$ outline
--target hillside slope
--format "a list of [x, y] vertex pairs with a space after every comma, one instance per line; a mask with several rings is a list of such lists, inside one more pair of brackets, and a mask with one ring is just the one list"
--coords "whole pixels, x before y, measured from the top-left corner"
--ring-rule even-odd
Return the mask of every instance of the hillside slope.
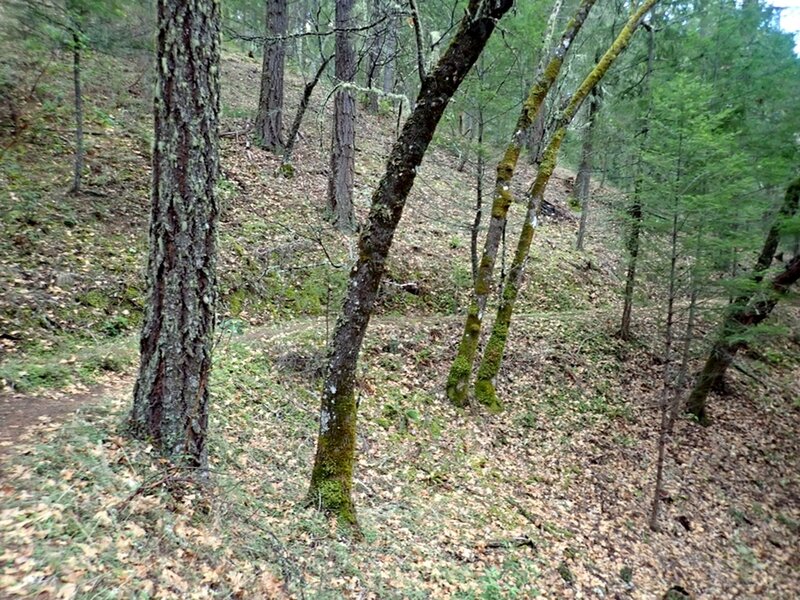
[[[8, 389], [0, 395], [16, 406], [74, 400], [80, 388], [80, 410], [60, 424], [43, 417], [14, 443], [4, 441], [0, 491], [0, 592], [26, 597], [501, 598], [656, 598], [678, 585], [696, 598], [790, 598], [800, 589], [796, 540], [800, 527], [799, 338], [796, 308], [781, 307], [777, 320], [795, 329], [795, 338], [754, 345], [712, 403], [713, 427], [704, 429], [682, 419], [667, 458], [662, 531], [647, 529], [656, 454], [657, 401], [663, 374], [659, 307], [636, 305], [636, 341], [625, 345], [616, 338], [618, 265], [612, 219], [599, 209], [587, 255], [572, 251], [576, 225], [565, 206], [568, 171], [560, 171], [548, 198], [566, 217], [544, 221], [531, 261], [524, 294], [498, 387], [507, 409], [497, 417], [452, 407], [443, 399], [443, 382], [461, 327], [470, 281], [468, 225], [472, 219], [474, 176], [459, 171], [443, 137], [424, 162], [395, 241], [379, 312], [369, 328], [358, 376], [360, 420], [356, 499], [366, 540], [355, 544], [300, 500], [305, 494], [316, 434], [319, 377], [354, 241], [329, 229], [321, 218], [326, 182], [329, 109], [320, 89], [298, 145], [296, 178], [275, 179], [276, 158], [251, 146], [244, 129], [256, 106], [258, 63], [230, 52], [223, 64], [224, 124], [220, 276], [223, 302], [213, 381], [211, 482], [193, 492], [181, 491], [185, 476], [153, 459], [149, 445], [126, 438], [123, 423], [133, 380], [135, 334], [142, 303], [149, 181], [149, 104], [146, 65], [101, 56], [90, 63], [87, 91], [92, 131], [85, 196], [65, 196], [70, 169], [68, 82], [64, 71], [51, 70], [25, 113], [28, 125], [17, 139], [4, 133], [0, 195], [0, 376]], [[394, 117], [359, 115], [356, 206], [363, 217], [393, 138]], [[290, 79], [287, 106], [293, 110], [302, 81]], [[514, 206], [507, 238], [514, 241], [522, 206]], [[533, 173], [525, 166], [515, 189], [521, 198]], [[714, 324], [701, 322], [700, 335], [712, 333]]]

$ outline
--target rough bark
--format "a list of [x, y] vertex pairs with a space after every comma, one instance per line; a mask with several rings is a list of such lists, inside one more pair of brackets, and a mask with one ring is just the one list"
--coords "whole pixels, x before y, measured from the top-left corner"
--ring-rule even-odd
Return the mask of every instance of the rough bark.
[[501, 364], [515, 302], [521, 285], [529, 251], [538, 222], [545, 191], [556, 165], [559, 150], [569, 125], [586, 97], [605, 75], [610, 67], [627, 46], [644, 15], [659, 0], [647, 0], [632, 14], [612, 44], [594, 68], [571, 97], [566, 107], [557, 120], [554, 133], [546, 149], [529, 197], [526, 217], [504, 287], [496, 318], [477, 373], [475, 388], [476, 400], [494, 410], [499, 410], [501, 406], [495, 391], [495, 380]]
[[385, 262], [408, 195], [415, 179], [416, 169], [420, 163], [449, 101], [480, 54], [499, 20], [512, 7], [512, 0], [494, 0], [490, 2], [471, 0], [454, 39], [430, 76], [424, 80], [414, 108], [389, 156], [385, 172], [373, 196], [367, 225], [360, 235], [358, 259], [352, 270], [342, 310], [334, 332], [321, 399], [320, 428], [308, 499], [310, 503], [336, 516], [343, 522], [356, 525], [356, 515], [351, 493], [356, 441], [355, 369], [361, 346], [385, 269]]
[[285, 39], [274, 39], [286, 35], [287, 21], [286, 0], [266, 0], [266, 35], [268, 39], [264, 45], [261, 79], [260, 95], [255, 125], [255, 137], [259, 146], [272, 152], [280, 152], [283, 148], [282, 121], [284, 90]]
[[82, 42], [80, 32], [74, 29], [72, 32], [73, 54], [73, 72], [75, 127], [75, 145], [74, 168], [73, 182], [71, 192], [76, 194], [81, 192], [81, 180], [83, 168], [84, 158], [83, 125], [83, 101], [81, 85], [81, 50]]
[[[634, 181], [633, 195], [628, 210], [628, 215], [630, 223], [626, 244], [628, 255], [628, 261], [624, 294], [624, 302], [619, 336], [623, 340], [630, 340], [630, 334], [634, 291], [640, 244], [640, 237], [642, 228], [643, 212], [641, 193], [643, 175], [642, 168], [642, 157], [646, 144], [649, 128], [647, 114], [641, 122], [640, 134], [639, 158]], [[648, 55], [647, 68], [643, 80], [643, 95], [649, 95], [649, 81], [652, 73], [655, 56], [655, 42], [654, 31], [652, 27], [648, 27]]]
[[469, 382], [479, 341], [484, 312], [491, 288], [495, 264], [509, 209], [513, 201], [510, 186], [520, 155], [525, 133], [541, 110], [546, 96], [558, 76], [566, 54], [594, 4], [595, 0], [583, 0], [562, 35], [559, 43], [552, 51], [546, 66], [537, 76], [519, 115], [515, 130], [496, 169], [496, 179], [489, 223], [472, 298], [459, 347], [448, 377], [446, 389], [448, 397], [456, 406], [464, 406], [467, 402]]
[[587, 122], [582, 145], [581, 158], [573, 192], [576, 200], [581, 209], [581, 216], [576, 241], [576, 249], [583, 250], [590, 207], [590, 187], [593, 165], [593, 136], [600, 104], [600, 95], [596, 86], [592, 92], [588, 109]]
[[[722, 383], [725, 373], [739, 350], [745, 345], [740, 336], [748, 329], [762, 322], [768, 317], [780, 298], [800, 277], [800, 256], [795, 256], [784, 269], [770, 280], [767, 290], [759, 296], [754, 292], [740, 294], [729, 306], [719, 334], [712, 347], [703, 369], [699, 374], [687, 401], [687, 412], [692, 415], [703, 425], [709, 424], [706, 405], [708, 394]], [[783, 221], [796, 213], [800, 202], [800, 178], [798, 178], [788, 188], [777, 219], [770, 229], [755, 265], [752, 278], [755, 283], [763, 281], [765, 272], [769, 267], [777, 250]]]
[[215, 258], [218, 209], [215, 187], [218, 174], [219, 60], [220, 54], [220, 4], [214, 0], [158, 0], [157, 79], [154, 109], [154, 134], [151, 224], [147, 273], [148, 296], [140, 342], [141, 361], [129, 423], [133, 434], [152, 443], [171, 459], [193, 467], [204, 467], [207, 459], [206, 434], [208, 419], [208, 380], [210, 372], [216, 296]]
[[[352, 91], [345, 85], [336, 91], [334, 102], [334, 116], [332, 136], [331, 164], [328, 182], [328, 216], [335, 227], [341, 231], [353, 232], [357, 229], [353, 202], [353, 185], [355, 158], [355, 133], [356, 103]], [[352, 15], [354, 0], [336, 0], [335, 25], [337, 29], [335, 37], [335, 75], [337, 82], [346, 84], [354, 81], [356, 68], [355, 55], [350, 34], [345, 30], [352, 26]]]

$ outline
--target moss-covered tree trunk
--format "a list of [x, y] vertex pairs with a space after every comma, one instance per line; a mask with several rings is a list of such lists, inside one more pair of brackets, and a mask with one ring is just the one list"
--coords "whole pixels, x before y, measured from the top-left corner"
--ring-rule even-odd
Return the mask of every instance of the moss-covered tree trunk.
[[279, 152], [283, 149], [282, 122], [284, 91], [284, 70], [286, 41], [282, 38], [286, 33], [287, 23], [286, 0], [266, 0], [266, 39], [264, 44], [259, 103], [255, 123], [255, 137], [259, 146], [272, 152]]
[[567, 52], [594, 4], [595, 0], [583, 0], [562, 35], [558, 45], [554, 48], [544, 69], [538, 74], [519, 115], [515, 130], [496, 169], [496, 177], [489, 223], [472, 296], [458, 350], [449, 374], [446, 387], [448, 398], [458, 406], [466, 405], [472, 368], [477, 350], [486, 305], [491, 288], [495, 264], [507, 217], [513, 198], [510, 187], [524, 141], [525, 133], [541, 110], [544, 100], [558, 75]]
[[[328, 216], [335, 227], [341, 231], [352, 232], [356, 230], [356, 222], [353, 201], [353, 194], [355, 155], [355, 133], [356, 103], [352, 90], [345, 84], [336, 91], [334, 101], [334, 112], [330, 169], [328, 184]], [[335, 24], [336, 28], [335, 67], [335, 76], [338, 83], [346, 84], [354, 82], [356, 68], [355, 54], [350, 34], [346, 29], [353, 26], [352, 19], [354, 0], [336, 0]]]
[[216, 296], [215, 260], [218, 207], [215, 191], [218, 169], [219, 66], [220, 48], [220, 4], [215, 0], [158, 0], [157, 77], [154, 111], [154, 134], [151, 222], [147, 273], [148, 295], [140, 341], [141, 363], [135, 389], [130, 424], [133, 435], [153, 442], [165, 455], [188, 466], [203, 467], [207, 461], [206, 433], [208, 418], [208, 381], [210, 372]]
[[408, 195], [414, 182], [416, 172], [449, 101], [480, 54], [500, 19], [512, 6], [512, 0], [495, 0], [490, 2], [471, 0], [450, 45], [432, 72], [424, 81], [413, 110], [389, 156], [384, 174], [373, 196], [367, 225], [360, 235], [358, 259], [351, 272], [342, 311], [335, 329], [322, 392], [319, 434], [308, 499], [310, 503], [336, 516], [343, 522], [356, 525], [356, 515], [351, 493], [356, 441], [356, 403], [354, 391], [357, 360], [385, 268], [385, 262]]
[[522, 278], [539, 216], [545, 191], [557, 163], [558, 153], [570, 123], [587, 96], [603, 77], [616, 59], [628, 45], [643, 16], [659, 0], [647, 0], [632, 14], [612, 44], [572, 96], [557, 122], [555, 131], [544, 153], [542, 161], [530, 192], [527, 213], [508, 275], [505, 282], [497, 315], [476, 376], [475, 393], [477, 401], [499, 411], [501, 406], [495, 392], [495, 381], [502, 361], [514, 306], [522, 282]]
[[[784, 269], [770, 280], [766, 294], [759, 297], [752, 291], [740, 295], [730, 304], [719, 334], [712, 347], [703, 369], [698, 376], [687, 401], [687, 412], [693, 415], [704, 426], [709, 423], [706, 404], [709, 392], [720, 386], [727, 370], [737, 353], [745, 345], [741, 340], [741, 333], [767, 319], [780, 297], [800, 278], [800, 256], [795, 256]], [[779, 245], [782, 223], [797, 212], [800, 201], [800, 177], [788, 187], [777, 219], [770, 229], [754, 268], [752, 280], [756, 283], [760, 283], [771, 263]]]
[[[538, 165], [541, 160], [546, 135], [545, 126], [546, 111], [542, 109], [537, 114], [532, 124], [527, 130], [525, 144], [528, 150], [528, 162], [533, 165]], [[540, 58], [537, 69], [537, 73], [543, 71], [551, 49], [558, 19], [565, 0], [556, 0], [551, 10], [543, 40]]]
[[581, 216], [576, 241], [577, 250], [583, 250], [590, 208], [590, 187], [593, 164], [593, 139], [597, 116], [600, 106], [600, 98], [599, 91], [596, 86], [592, 91], [588, 109], [587, 122], [582, 145], [581, 160], [576, 178], [574, 189], [575, 200], [581, 209]]

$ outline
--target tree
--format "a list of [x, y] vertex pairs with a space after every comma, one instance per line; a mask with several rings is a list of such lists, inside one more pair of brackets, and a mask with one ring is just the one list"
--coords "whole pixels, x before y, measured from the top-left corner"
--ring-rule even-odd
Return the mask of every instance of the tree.
[[748, 331], [768, 318], [778, 301], [800, 277], [800, 256], [796, 256], [779, 272], [769, 280], [765, 287], [761, 284], [777, 250], [784, 222], [798, 211], [800, 200], [800, 177], [788, 186], [778, 218], [769, 231], [752, 273], [751, 282], [757, 286], [740, 294], [729, 306], [717, 338], [713, 344], [703, 368], [698, 376], [687, 401], [687, 410], [703, 425], [709, 424], [706, 403], [709, 392], [720, 385], [728, 368], [739, 350], [746, 345]]
[[592, 91], [587, 113], [587, 124], [584, 132], [581, 156], [581, 160], [575, 180], [574, 191], [575, 202], [580, 206], [581, 214], [578, 233], [577, 232], [576, 246], [577, 250], [583, 250], [590, 205], [590, 185], [592, 173], [593, 151], [593, 136], [600, 104], [600, 91], [596, 86]]
[[414, 108], [391, 151], [385, 172], [372, 198], [368, 221], [358, 240], [358, 259], [351, 271], [343, 308], [335, 329], [325, 374], [321, 401], [319, 434], [307, 502], [338, 517], [339, 521], [357, 527], [356, 513], [351, 493], [355, 456], [357, 409], [355, 394], [355, 372], [359, 353], [384, 272], [386, 259], [409, 192], [412, 186], [419, 166], [449, 101], [480, 54], [500, 19], [512, 6], [514, 0], [470, 0], [456, 34], [435, 68], [424, 80]]
[[207, 459], [208, 388], [217, 291], [215, 266], [218, 207], [215, 188], [218, 172], [219, 67], [220, 55], [220, 4], [214, 0], [158, 0], [157, 75], [154, 115], [154, 135], [151, 224], [147, 273], [148, 296], [140, 342], [141, 363], [135, 389], [130, 424], [133, 435], [153, 442], [166, 456], [194, 467], [204, 467]]
[[356, 222], [353, 203], [353, 184], [355, 157], [355, 129], [356, 105], [353, 93], [348, 85], [354, 81], [356, 70], [355, 55], [348, 28], [352, 26], [354, 0], [336, 0], [335, 24], [336, 28], [335, 41], [335, 75], [338, 87], [335, 96], [330, 170], [328, 182], [328, 207], [329, 217], [338, 230], [352, 232], [356, 230]]
[[605, 75], [611, 66], [628, 45], [642, 19], [658, 0], [645, 0], [631, 15], [617, 37], [596, 65], [570, 98], [566, 107], [558, 117], [555, 129], [544, 153], [542, 161], [529, 194], [527, 212], [509, 272], [504, 284], [497, 315], [476, 376], [475, 392], [476, 400], [494, 410], [499, 410], [501, 406], [496, 396], [494, 383], [502, 361], [515, 302], [518, 295], [532, 240], [537, 226], [545, 191], [556, 165], [559, 150], [569, 125], [586, 97]]
[[551, 52], [546, 65], [539, 72], [520, 113], [514, 132], [497, 167], [490, 221], [474, 286], [472, 302], [469, 308], [461, 340], [447, 380], [447, 396], [455, 405], [464, 406], [467, 400], [469, 380], [479, 341], [484, 312], [489, 295], [498, 251], [505, 227], [508, 212], [513, 200], [510, 186], [520, 155], [525, 134], [542, 108], [545, 98], [557, 78], [564, 60], [571, 45], [581, 28], [594, 4], [594, 0], [583, 0], [564, 31], [558, 44]]
[[266, 0], [266, 38], [264, 46], [261, 79], [260, 95], [255, 125], [256, 142], [263, 148], [277, 153], [283, 149], [282, 122], [284, 88], [285, 36], [287, 25], [286, 0]]

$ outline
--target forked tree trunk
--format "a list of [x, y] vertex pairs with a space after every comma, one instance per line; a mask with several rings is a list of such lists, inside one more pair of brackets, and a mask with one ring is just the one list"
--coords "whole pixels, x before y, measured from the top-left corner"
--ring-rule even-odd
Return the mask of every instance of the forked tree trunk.
[[522, 278], [544, 198], [544, 193], [557, 163], [558, 152], [566, 134], [567, 128], [590, 91], [597, 85], [620, 54], [625, 50], [645, 13], [659, 0], [646, 0], [631, 16], [612, 44], [594, 68], [571, 97], [567, 106], [558, 119], [554, 133], [546, 149], [529, 197], [526, 219], [519, 238], [510, 270], [505, 282], [496, 318], [477, 373], [475, 388], [476, 400], [494, 410], [500, 410], [501, 406], [495, 391], [495, 381], [502, 361], [514, 306], [522, 283]]
[[583, 250], [590, 208], [590, 187], [593, 165], [593, 136], [600, 104], [600, 98], [597, 86], [592, 91], [588, 109], [587, 124], [584, 134], [581, 158], [573, 192], [576, 200], [581, 209], [581, 214], [578, 233], [577, 232], [576, 246], [577, 250]]
[[525, 137], [525, 133], [541, 110], [546, 96], [558, 76], [566, 54], [594, 4], [596, 0], [583, 0], [562, 35], [559, 43], [552, 51], [545, 67], [537, 76], [519, 115], [515, 130], [501, 160], [496, 167], [496, 181], [494, 189], [490, 220], [473, 292], [472, 302], [469, 308], [457, 354], [449, 373], [446, 388], [448, 398], [458, 406], [466, 406], [470, 379], [480, 336], [485, 307], [490, 293], [496, 260], [507, 217], [513, 198], [510, 188]]
[[255, 136], [259, 146], [272, 152], [280, 152], [283, 148], [282, 121], [284, 90], [284, 71], [286, 43], [284, 39], [269, 39], [286, 35], [287, 23], [286, 0], [266, 0], [266, 33], [267, 39], [264, 46], [259, 104], [255, 124]]
[[389, 156], [385, 172], [373, 196], [367, 225], [360, 235], [358, 259], [351, 272], [342, 312], [335, 329], [322, 390], [319, 434], [308, 499], [309, 503], [337, 516], [340, 521], [357, 527], [356, 515], [351, 493], [355, 458], [357, 409], [354, 389], [357, 360], [385, 268], [385, 262], [408, 195], [414, 182], [416, 172], [449, 101], [480, 54], [499, 20], [512, 6], [513, 0], [471, 1], [450, 45], [429, 77], [424, 80], [414, 108]]
[[[703, 425], [709, 424], [706, 405], [707, 397], [711, 390], [720, 386], [727, 370], [737, 353], [744, 345], [739, 336], [749, 328], [759, 324], [767, 318], [780, 298], [800, 277], [800, 256], [795, 256], [784, 269], [772, 278], [763, 297], [756, 299], [756, 292], [749, 292], [739, 295], [730, 305], [718, 336], [712, 347], [703, 369], [699, 375], [687, 401], [687, 412], [693, 415]], [[753, 281], [758, 283], [763, 280], [764, 274], [771, 264], [779, 244], [781, 227], [785, 219], [789, 218], [797, 212], [800, 201], [800, 178], [798, 178], [788, 188], [777, 219], [769, 231], [753, 272]]]
[[[356, 231], [356, 223], [353, 202], [353, 185], [355, 158], [355, 131], [356, 105], [353, 93], [347, 86], [338, 88], [335, 95], [330, 174], [328, 181], [328, 217], [339, 231], [352, 232]], [[354, 0], [336, 0], [336, 9], [335, 24], [337, 30], [335, 36], [336, 43], [335, 54], [335, 76], [338, 83], [348, 84], [354, 82], [356, 66], [355, 55], [350, 34], [346, 29], [352, 26], [352, 15]]]
[[154, 116], [152, 203], [147, 274], [148, 296], [140, 342], [141, 361], [130, 419], [132, 434], [151, 441], [164, 455], [187, 466], [205, 467], [207, 459], [208, 390], [217, 292], [215, 266], [218, 207], [215, 189], [218, 172], [219, 67], [220, 50], [220, 4], [215, 0], [158, 0], [157, 75]]

